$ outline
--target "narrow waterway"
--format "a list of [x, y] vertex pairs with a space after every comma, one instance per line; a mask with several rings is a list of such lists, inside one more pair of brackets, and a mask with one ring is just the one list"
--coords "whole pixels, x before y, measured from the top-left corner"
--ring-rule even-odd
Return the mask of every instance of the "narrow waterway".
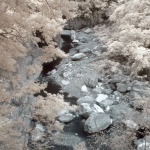
[[[70, 122], [65, 124], [64, 129], [64, 133], [67, 135], [76, 136], [80, 139], [86, 143], [88, 143], [88, 138], [89, 134], [84, 131], [84, 125], [83, 118], [79, 116], [76, 114], [73, 115], [77, 116]], [[46, 76], [47, 78], [47, 73], [55, 69], [57, 69], [57, 67], [62, 60], [63, 59], [58, 58], [58, 59], [53, 61], [49, 63], [44, 63], [43, 66], [43, 70], [41, 74], [42, 78], [42, 81]], [[62, 87], [55, 82], [56, 81], [50, 80], [46, 89], [44, 90], [47, 91], [47, 92], [52, 94], [56, 94], [60, 93]], [[62, 38], [64, 39], [60, 39], [63, 41], [61, 47], [60, 47], [65, 53], [69, 53], [69, 50], [72, 48], [71, 43], [72, 42], [71, 39], [67, 38]], [[69, 103], [71, 105], [76, 105], [77, 98], [75, 97], [71, 97], [70, 98], [69, 93], [65, 92], [63, 93], [64, 97], [64, 101]], [[74, 148], [62, 145], [57, 145], [55, 143], [53, 148], [50, 148], [50, 150], [71, 150]], [[41, 93], [35, 96], [41, 95], [44, 96], [46, 96], [42, 90]]]

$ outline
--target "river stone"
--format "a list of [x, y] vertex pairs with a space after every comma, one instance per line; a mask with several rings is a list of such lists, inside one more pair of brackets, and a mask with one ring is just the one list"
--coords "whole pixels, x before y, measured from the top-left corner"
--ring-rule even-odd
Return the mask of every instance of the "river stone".
[[57, 70], [56, 69], [52, 69], [54, 70], [48, 72], [47, 75], [51, 75], [52, 73], [52, 75], [56, 74]]
[[86, 103], [81, 103], [78, 110], [79, 110], [79, 115], [84, 116], [82, 117], [88, 118], [91, 114], [104, 113], [103, 109], [97, 105], [95, 103], [92, 107], [90, 104]]
[[69, 133], [58, 133], [60, 134], [52, 135], [52, 136], [54, 144], [58, 146], [56, 147], [60, 146], [59, 147], [58, 149], [54, 147], [54, 149], [52, 148], [49, 149], [55, 150], [53, 149], [58, 150], [73, 150], [73, 146], [74, 146], [80, 143], [82, 140], [79, 136], [76, 136]]
[[[102, 51], [101, 50], [101, 46], [99, 45], [95, 45], [97, 46], [93, 47], [92, 52]], [[103, 59], [103, 57], [100, 58]]]
[[74, 40], [71, 42], [75, 43], [79, 43], [79, 40]]
[[83, 48], [85, 49], [80, 49], [79, 52], [82, 53], [90, 53], [91, 51], [91, 49], [87, 48]]
[[86, 86], [91, 88], [95, 88], [98, 83], [98, 78], [96, 77], [93, 78], [89, 77], [85, 77], [85, 81], [84, 82]]
[[146, 142], [142, 142], [144, 143], [139, 144], [137, 148], [137, 150], [150, 150], [150, 143]]
[[65, 78], [69, 77], [72, 73], [73, 72], [64, 72], [63, 75], [64, 79]]
[[70, 30], [62, 30], [60, 33], [61, 37], [70, 37], [71, 35], [71, 34]]
[[87, 85], [83, 85], [81, 88], [81, 91], [84, 92], [88, 92], [88, 90], [86, 86]]
[[69, 113], [69, 109], [64, 109], [57, 112], [58, 117], [59, 116], [61, 116]]
[[44, 126], [41, 124], [36, 124], [35, 130], [36, 129], [38, 129], [42, 132], [46, 131], [45, 130]]
[[107, 99], [103, 100], [98, 104], [103, 108], [105, 108], [109, 106], [113, 105], [114, 101], [113, 103], [113, 100]]
[[65, 114], [59, 117], [58, 120], [64, 123], [67, 123], [73, 120], [74, 116], [70, 113], [66, 114]]
[[118, 92], [119, 91], [114, 91], [113, 93], [115, 97], [122, 97], [123, 96], [122, 93]]
[[104, 94], [98, 94], [98, 95], [95, 101], [99, 103], [107, 98], [108, 98], [108, 96]]
[[82, 97], [77, 100], [77, 104], [80, 105], [82, 103], [90, 103], [90, 104], [94, 103], [94, 99], [95, 100], [92, 96], [86, 96]]
[[138, 92], [142, 92], [140, 91], [144, 90], [144, 86], [143, 83], [142, 83], [138, 81], [134, 81], [132, 85], [132, 91]]
[[135, 142], [135, 143], [137, 146], [137, 150], [146, 150], [144, 149], [149, 150], [150, 150], [150, 136], [146, 136], [142, 139], [140, 139]]
[[93, 49], [95, 52], [98, 48], [98, 47], [97, 44]]
[[78, 38], [80, 42], [84, 43], [88, 42], [88, 39], [85, 37], [83, 37], [79, 39], [80, 38]]
[[77, 39], [81, 42], [83, 43], [87, 43], [88, 42], [88, 38], [85, 36], [88, 36], [84, 34], [86, 33], [81, 33], [77, 35]]
[[102, 93], [105, 94], [109, 95], [113, 92], [112, 89], [102, 89]]
[[63, 80], [62, 83], [63, 85], [67, 85], [71, 83], [70, 82], [65, 80]]
[[123, 121], [128, 128], [133, 129], [134, 129], [138, 130], [139, 128], [138, 124], [131, 120], [126, 120], [124, 121]]
[[130, 105], [133, 107], [135, 108], [133, 109], [143, 110], [145, 106], [145, 101], [144, 101], [141, 99], [138, 99], [130, 101]]
[[86, 103], [81, 103], [78, 109], [79, 111], [79, 115], [84, 116], [82, 117], [88, 118], [89, 116], [93, 111], [92, 106], [91, 108], [90, 104]]
[[120, 74], [117, 74], [113, 76], [112, 79], [108, 80], [108, 83], [118, 83], [122, 82], [125, 78], [125, 76]]
[[142, 94], [138, 92], [132, 91], [134, 92], [130, 92], [129, 98], [131, 101], [136, 98], [141, 98], [142, 100]]
[[75, 60], [73, 61], [78, 60], [79, 60], [85, 57], [86, 57], [86, 55], [82, 53], [77, 53], [79, 54], [74, 54], [76, 55], [72, 56], [72, 60]]
[[11, 99], [12, 104], [14, 104], [16, 106], [20, 106], [21, 105], [21, 101], [17, 98], [13, 97]]
[[117, 89], [116, 84], [112, 83], [110, 83], [109, 86], [113, 91], [116, 91]]
[[112, 120], [111, 119], [107, 114], [103, 113], [96, 113], [98, 114], [93, 114], [87, 119], [85, 123], [84, 130], [89, 133], [100, 132], [98, 131], [104, 130], [112, 124]]
[[103, 109], [99, 106], [96, 104], [93, 105], [94, 111], [96, 113], [104, 113]]
[[118, 83], [116, 84], [117, 86], [117, 91], [122, 92], [120, 93], [125, 93], [127, 90], [127, 85], [122, 83]]
[[31, 131], [31, 137], [33, 141], [37, 141], [42, 140], [42, 139], [44, 135], [44, 133], [39, 129], [37, 128]]
[[84, 31], [84, 32], [88, 34], [92, 32], [93, 31], [89, 28]]
[[110, 106], [110, 108], [109, 112], [106, 113], [109, 114], [110, 117], [115, 120], [119, 118], [122, 118], [127, 119], [125, 118], [129, 119], [130, 117], [131, 120], [135, 119], [136, 116], [139, 115], [139, 112], [137, 112], [133, 109], [131, 108], [129, 104], [119, 103], [121, 104], [115, 105]]
[[101, 94], [103, 90], [101, 87], [97, 87], [93, 89], [93, 93], [97, 94]]
[[76, 33], [74, 30], [71, 30], [71, 34], [70, 32], [71, 36], [71, 40], [74, 41], [72, 40], [77, 40]]

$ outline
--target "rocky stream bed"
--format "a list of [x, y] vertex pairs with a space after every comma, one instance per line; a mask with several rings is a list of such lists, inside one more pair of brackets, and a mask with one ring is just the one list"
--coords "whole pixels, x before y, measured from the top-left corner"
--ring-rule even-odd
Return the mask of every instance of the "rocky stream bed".
[[[64, 100], [72, 105], [77, 105], [78, 107], [77, 111], [72, 113], [66, 107], [58, 113], [58, 120], [65, 125], [64, 128], [64, 132], [62, 133], [55, 131], [53, 136], [57, 135], [59, 138], [54, 139], [54, 147], [49, 149], [56, 150], [72, 150], [74, 146], [82, 142], [85, 142], [87, 146], [87, 149], [91, 149], [89, 142], [90, 136], [94, 133], [101, 131], [109, 131], [119, 119], [124, 126], [134, 130], [136, 132], [137, 140], [134, 140], [133, 147], [139, 150], [144, 150], [145, 144], [144, 137], [147, 134], [141, 134], [144, 130], [139, 122], [149, 122], [149, 118], [144, 117], [142, 113], [143, 108], [142, 107], [143, 97], [150, 97], [150, 86], [148, 81], [144, 80], [137, 79], [130, 77], [128, 73], [120, 74], [114, 74], [110, 75], [100, 74], [91, 64], [103, 59], [103, 54], [106, 50], [100, 43], [98, 37], [94, 33], [92, 29], [88, 28], [85, 28], [80, 30], [64, 30], [60, 33], [61, 37], [59, 40], [59, 47], [67, 53], [68, 53], [68, 57], [64, 59], [55, 61], [43, 65], [42, 82], [48, 82], [48, 86], [45, 90], [50, 93], [55, 94], [59, 93], [64, 94]], [[99, 147], [95, 147], [94, 149], [111, 149], [108, 143], [104, 145], [99, 143]], [[41, 124], [41, 131], [45, 129]], [[122, 146], [122, 150], [129, 149]], [[148, 145], [150, 141], [147, 140], [146, 145]], [[150, 137], [147, 135], [146, 140]], [[140, 134], [137, 132], [141, 130]], [[121, 129], [125, 131], [125, 128]], [[141, 102], [139, 105], [139, 101]]]
[[[58, 112], [57, 120], [64, 124], [64, 132], [62, 132], [55, 130], [52, 135], [53, 139], [53, 147], [47, 149], [56, 150], [73, 150], [75, 146], [82, 142], [85, 142], [87, 150], [95, 149], [106, 150], [112, 149], [112, 145], [108, 143], [105, 135], [110, 136], [116, 133], [117, 128], [121, 123], [121, 135], [128, 128], [134, 131], [136, 139], [131, 141], [133, 143], [125, 142], [132, 146], [133, 149], [142, 150], [145, 148], [150, 149], [150, 136], [148, 136], [150, 119], [148, 111], [145, 116], [144, 107], [145, 99], [150, 98], [150, 82], [142, 78], [134, 78], [130, 76], [130, 69], [120, 74], [108, 74], [109, 70], [107, 70], [107, 74], [100, 73], [92, 64], [104, 59], [103, 53], [107, 51], [107, 49], [101, 45], [99, 39], [91, 28], [84, 28], [79, 30], [63, 30], [57, 40], [58, 45], [64, 52], [68, 53], [68, 57], [64, 59], [57, 59], [50, 63], [43, 64], [43, 70], [39, 78], [38, 78], [41, 83], [48, 82], [48, 87], [44, 90], [50, 93], [55, 94], [59, 93], [64, 95], [64, 101], [69, 103], [71, 105], [77, 105], [77, 110], [73, 112], [66, 107]], [[48, 133], [42, 123], [35, 123], [25, 116], [30, 115], [30, 108], [26, 108], [26, 105], [17, 104], [17, 100], [13, 100], [13, 104], [17, 107], [13, 115], [14, 118], [20, 116], [23, 118], [27, 125], [34, 127], [31, 132], [27, 136], [29, 148], [33, 150], [36, 149], [30, 142], [31, 139], [36, 142], [40, 141], [44, 133]], [[92, 135], [96, 133], [99, 132], [98, 143], [94, 144]], [[23, 63], [24, 64], [30, 62], [32, 63], [33, 57], [36, 58], [34, 51], [31, 58], [27, 58]], [[31, 106], [34, 99], [34, 97], [29, 95], [23, 98], [28, 102], [30, 98]], [[128, 150], [129, 148], [122, 145], [117, 150]], [[50, 144], [50, 140], [45, 140], [43, 144]], [[44, 93], [41, 91], [40, 95], [45, 96]], [[100, 137], [104, 137], [102, 142]], [[40, 54], [40, 49], [38, 49], [38, 50]], [[34, 77], [36, 79], [38, 75]]]

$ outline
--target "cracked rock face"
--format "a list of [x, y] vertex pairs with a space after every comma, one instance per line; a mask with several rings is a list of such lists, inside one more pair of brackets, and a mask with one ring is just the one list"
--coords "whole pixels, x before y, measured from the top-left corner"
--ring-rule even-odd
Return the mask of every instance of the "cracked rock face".
[[98, 131], [104, 130], [112, 124], [112, 120], [111, 119], [107, 114], [103, 113], [96, 113], [98, 114], [93, 114], [87, 119], [85, 123], [84, 130], [89, 133], [100, 132]]

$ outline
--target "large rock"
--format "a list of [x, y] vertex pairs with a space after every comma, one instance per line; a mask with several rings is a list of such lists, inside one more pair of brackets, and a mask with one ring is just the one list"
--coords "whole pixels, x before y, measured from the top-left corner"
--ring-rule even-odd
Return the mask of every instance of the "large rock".
[[72, 56], [72, 60], [75, 60], [73, 61], [78, 60], [79, 60], [85, 57], [86, 57], [86, 55], [82, 53], [77, 53], [79, 54], [74, 54], [76, 55]]
[[95, 99], [91, 96], [86, 96], [82, 97], [77, 100], [77, 104], [80, 105], [82, 103], [87, 103], [91, 104], [95, 102], [94, 101]]
[[113, 76], [112, 79], [108, 80], [108, 83], [118, 83], [122, 82], [125, 78], [125, 76], [120, 74], [117, 74]]
[[147, 103], [144, 101], [143, 101], [142, 97], [141, 99], [136, 99], [132, 101], [130, 101], [130, 105], [135, 109], [142, 110], [146, 107]]
[[71, 83], [70, 82], [65, 80], [63, 80], [62, 83], [63, 85], [67, 85]]
[[98, 131], [104, 130], [112, 124], [112, 120], [111, 119], [107, 114], [103, 113], [96, 113], [98, 114], [93, 114], [87, 119], [85, 123], [84, 130], [89, 133], [100, 132]]
[[52, 136], [54, 144], [58, 146], [53, 148], [55, 149], [51, 148], [49, 149], [53, 150], [73, 150], [73, 148], [74, 146], [79, 144], [82, 140], [79, 136], [76, 136], [72, 134], [68, 133], [60, 133], [56, 134], [53, 134]]
[[91, 51], [91, 49], [87, 48], [83, 48], [85, 49], [80, 49], [79, 52], [82, 53], [90, 53]]
[[79, 115], [84, 116], [82, 117], [88, 118], [91, 114], [100, 113], [104, 113], [103, 109], [97, 105], [95, 103], [93, 106], [89, 106], [91, 105], [87, 103], [81, 103], [78, 110], [79, 110]]
[[64, 72], [63, 75], [64, 78], [66, 78], [72, 75], [72, 72], [68, 71], [69, 72]]
[[89, 105], [91, 104], [85, 103], [81, 103], [78, 109], [79, 111], [79, 115], [84, 116], [82, 117], [88, 118], [90, 114], [91, 114], [93, 110], [91, 106]]
[[69, 109], [65, 108], [67, 109], [65, 109], [58, 111], [57, 110], [57, 115], [60, 117], [61, 116], [69, 113]]
[[122, 83], [117, 83], [117, 91], [122, 92], [120, 93], [125, 93], [127, 90], [127, 85]]
[[85, 84], [86, 86], [91, 88], [95, 88], [98, 83], [98, 78], [94, 77], [96, 78], [87, 77], [87, 79], [85, 76]]
[[71, 30], [71, 39], [72, 41], [77, 39], [76, 34], [77, 33], [73, 30]]
[[144, 89], [144, 84], [143, 83], [138, 81], [134, 81], [132, 85], [132, 91], [139, 92], [143, 91]]
[[47, 75], [52, 75], [56, 74], [57, 70], [56, 69], [52, 69], [54, 70], [48, 72]]
[[86, 92], [87, 94], [88, 90], [87, 88], [86, 85], [83, 85], [81, 88], [82, 93], [83, 92]]
[[124, 121], [123, 121], [128, 128], [138, 130], [139, 128], [138, 124], [132, 120], [126, 120]]
[[139, 144], [137, 148], [137, 150], [150, 150], [150, 143], [146, 142], [142, 142], [144, 143]]
[[122, 97], [123, 96], [122, 93], [118, 92], [119, 91], [114, 91], [113, 93], [115, 97]]
[[93, 89], [93, 93], [97, 94], [101, 94], [103, 90], [101, 87], [97, 87]]
[[85, 30], [85, 33], [89, 34], [89, 33], [93, 32], [92, 29], [89, 28]]
[[131, 118], [129, 119], [134, 120], [136, 116], [137, 117], [139, 114], [139, 112], [137, 112], [133, 109], [131, 108], [129, 104], [117, 104], [119, 105], [114, 105], [110, 106], [109, 112], [108, 112], [110, 117], [115, 120], [119, 118], [123, 118], [126, 119]]
[[94, 46], [95, 47], [97, 44], [97, 43], [93, 41], [89, 41], [88, 43], [84, 43], [77, 47], [76, 49], [78, 50], [86, 48], [88, 48], [92, 50]]
[[96, 104], [93, 105], [94, 113], [104, 113], [103, 109], [99, 106]]
[[43, 139], [45, 129], [44, 128], [41, 124], [37, 124], [34, 130], [31, 131], [31, 136], [33, 141], [37, 141], [42, 140], [42, 137]]
[[150, 136], [147, 136], [142, 139], [137, 140], [135, 143], [137, 146], [137, 150], [150, 150]]
[[102, 93], [105, 94], [109, 95], [113, 92], [112, 89], [102, 89]]
[[113, 103], [113, 100], [109, 99], [104, 99], [106, 100], [102, 100], [99, 104], [102, 108], [106, 108], [107, 107], [113, 105], [114, 101]]
[[69, 114], [65, 114], [59, 117], [58, 120], [64, 123], [67, 123], [73, 120], [74, 116], [72, 114], [68, 113]]
[[83, 37], [79, 38], [78, 36], [79, 41], [83, 43], [89, 42], [87, 41], [89, 40], [85, 37]]
[[107, 98], [108, 98], [108, 96], [104, 94], [98, 94], [98, 95], [95, 101], [98, 103], [99, 103]]
[[70, 30], [62, 30], [60, 33], [61, 37], [70, 37], [71, 35], [71, 34]]

